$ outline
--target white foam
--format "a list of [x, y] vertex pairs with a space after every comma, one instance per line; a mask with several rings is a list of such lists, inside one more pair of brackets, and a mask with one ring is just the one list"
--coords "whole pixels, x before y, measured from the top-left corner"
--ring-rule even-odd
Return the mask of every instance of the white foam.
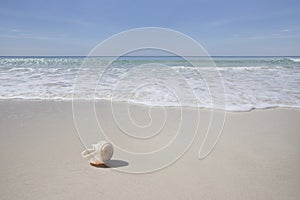
[[290, 60], [294, 62], [300, 62], [300, 58], [287, 58]]
[[[240, 60], [236, 62], [225, 60], [230, 63], [218, 68], [204, 67], [196, 67], [180, 65], [172, 65], [169, 71], [158, 68], [145, 68], [141, 70], [132, 70], [130, 65], [120, 65], [113, 67], [106, 71], [93, 94], [95, 88], [88, 88], [78, 92], [75, 99], [82, 100], [92, 100], [94, 97], [98, 100], [129, 101], [127, 102], [150, 105], [173, 106], [188, 106], [195, 107], [224, 109], [232, 111], [246, 111], [254, 109], [262, 109], [274, 107], [300, 107], [300, 69], [299, 64], [300, 58], [277, 58], [275, 59], [258, 59], [251, 61], [244, 62]], [[50, 100], [72, 100], [73, 96], [73, 90], [77, 75], [82, 59], [74, 58], [0, 58], [0, 99], [36, 99], [41, 100], [45, 99]], [[217, 78], [213, 72], [215, 69], [219, 72], [223, 81], [227, 99], [224, 106], [224, 102], [219, 102], [212, 104], [210, 93], [202, 76], [205, 75], [210, 80]], [[160, 86], [168, 80], [176, 80], [175, 82], [169, 85], [179, 89], [179, 94], [177, 90], [171, 92]], [[125, 79], [131, 69], [131, 76], [129, 80]], [[182, 78], [177, 80], [174, 77], [178, 73]], [[145, 83], [154, 83], [144, 87], [140, 87]], [[231, 66], [232, 62], [234, 64], [238, 63], [238, 66]], [[90, 77], [88, 75], [85, 80], [88, 82]], [[90, 73], [97, 74], [97, 68], [96, 70]], [[176, 95], [181, 96], [179, 102]], [[193, 91], [194, 96], [188, 92]], [[176, 93], [175, 97], [172, 92]]]

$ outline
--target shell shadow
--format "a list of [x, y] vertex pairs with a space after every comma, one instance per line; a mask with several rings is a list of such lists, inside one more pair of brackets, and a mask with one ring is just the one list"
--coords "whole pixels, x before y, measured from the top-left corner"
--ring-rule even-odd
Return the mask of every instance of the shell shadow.
[[90, 163], [91, 166], [98, 168], [117, 168], [127, 166], [129, 165], [129, 163], [125, 161], [121, 160], [111, 160], [107, 161], [104, 165], [104, 163], [102, 164], [94, 164]]

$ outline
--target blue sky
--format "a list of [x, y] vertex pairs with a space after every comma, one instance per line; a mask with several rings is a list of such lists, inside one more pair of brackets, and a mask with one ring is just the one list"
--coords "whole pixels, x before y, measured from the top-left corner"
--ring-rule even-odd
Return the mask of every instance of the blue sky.
[[92, 0], [86, 1], [62, 1], [54, 0], [50, 1], [14, 0], [1, 1], [0, 12], [0, 55], [87, 55], [98, 43], [112, 35], [122, 31], [134, 28], [151, 26], [169, 28], [185, 33], [195, 39], [206, 48], [211, 55], [300, 55], [300, 0], [268, 0], [241, 0], [237, 1], [229, 0], [207, 0], [189, 1], [179, 0], [165, 1], [161, 0], [141, 1], [118, 1], [110, 0], [96, 1]]

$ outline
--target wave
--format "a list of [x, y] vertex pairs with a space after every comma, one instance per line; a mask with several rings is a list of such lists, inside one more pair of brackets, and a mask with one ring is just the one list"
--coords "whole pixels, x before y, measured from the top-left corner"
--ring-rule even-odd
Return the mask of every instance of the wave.
[[[42, 58], [18, 57], [14, 58], [6, 57], [0, 57], [0, 67], [64, 67], [72, 67], [76, 66], [79, 67], [84, 62], [85, 58], [83, 57], [60, 57]], [[243, 66], [267, 66], [271, 67], [276, 65], [278, 66], [293, 65], [297, 64], [299, 67], [300, 58], [296, 57], [211, 57], [211, 58], [215, 63], [218, 67]], [[140, 59], [127, 57], [122, 57], [115, 61], [115, 65], [120, 66], [132, 66], [141, 65], [145, 63], [159, 63], [164, 64], [170, 66], [188, 66], [188, 62], [180, 57], [161, 57], [157, 58], [153, 57], [148, 58], [146, 57], [141, 57]], [[204, 66], [208, 63], [210, 63], [210, 57], [196, 57], [197, 58], [189, 58], [194, 61], [194, 63], [199, 64], [199, 66]], [[98, 61], [107, 59], [105, 58], [92, 58]]]
[[287, 58], [290, 60], [294, 62], [300, 62], [300, 58]]
[[[119, 95], [113, 100], [118, 101], [126, 101], [124, 99], [129, 92], [146, 82], [151, 83], [151, 76], [155, 75], [160, 80], [165, 80], [169, 78], [173, 78], [173, 74], [166, 70], [160, 70], [159, 67], [141, 70], [136, 70], [131, 74], [133, 79], [126, 79], [128, 72], [136, 66], [151, 62], [160, 62], [164, 59], [162, 63], [176, 70], [176, 74], [183, 75], [184, 79], [180, 79], [188, 82], [188, 85], [178, 81], [178, 83], [183, 92], [188, 91], [192, 89], [195, 94], [202, 101], [199, 105], [189, 96], [182, 96], [183, 99], [182, 106], [193, 107], [212, 108], [209, 94], [204, 81], [194, 69], [206, 71], [202, 74], [207, 75], [212, 80], [215, 76], [209, 71], [217, 69], [223, 80], [227, 98], [225, 110], [232, 111], [247, 111], [255, 109], [263, 109], [273, 107], [300, 107], [300, 58], [292, 57], [213, 57], [216, 64], [216, 68], [205, 66], [205, 59], [201, 58], [194, 63], [199, 64], [196, 68], [177, 58], [161, 58], [156, 59], [144, 57], [138, 60], [129, 58], [124, 58], [116, 63], [112, 68], [108, 69], [102, 78], [102, 82], [97, 86], [97, 100], [109, 100], [112, 98], [110, 90], [114, 91], [117, 85], [119, 80], [123, 79], [122, 85], [116, 93]], [[55, 100], [64, 100], [68, 101], [72, 100], [72, 94], [78, 71], [85, 58], [14, 58], [0, 57], [0, 99]], [[149, 105], [170, 106], [178, 106], [171, 95], [167, 95], [168, 93], [156, 87], [148, 87], [135, 94], [134, 99], [130, 102]], [[81, 92], [76, 100], [89, 100], [85, 97], [91, 92], [86, 90]], [[216, 106], [217, 109], [222, 109], [222, 106]], [[86, 80], [90, 80], [88, 76]]]

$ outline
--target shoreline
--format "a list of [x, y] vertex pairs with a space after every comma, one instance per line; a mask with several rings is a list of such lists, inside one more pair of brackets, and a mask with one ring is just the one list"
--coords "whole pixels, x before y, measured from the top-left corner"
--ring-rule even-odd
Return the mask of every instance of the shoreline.
[[172, 109], [176, 109], [183, 108], [181, 109], [207, 110], [233, 113], [239, 113], [248, 112], [259, 111], [277, 109], [291, 109], [300, 110], [300, 107], [296, 106], [297, 107], [279, 106], [272, 106], [264, 108], [254, 108], [247, 110], [227, 110], [216, 108], [203, 107], [189, 106], [184, 106], [164, 105], [151, 105], [144, 103], [133, 102], [123, 101], [113, 101], [105, 99], [90, 100], [78, 99], [74, 100], [70, 99], [30, 99], [14, 98], [12, 99], [0, 99], [0, 102], [55, 102], [70, 103], [71, 105], [75, 102], [76, 103], [106, 103], [127, 104], [135, 106], [152, 107], [156, 108], [163, 107]]

